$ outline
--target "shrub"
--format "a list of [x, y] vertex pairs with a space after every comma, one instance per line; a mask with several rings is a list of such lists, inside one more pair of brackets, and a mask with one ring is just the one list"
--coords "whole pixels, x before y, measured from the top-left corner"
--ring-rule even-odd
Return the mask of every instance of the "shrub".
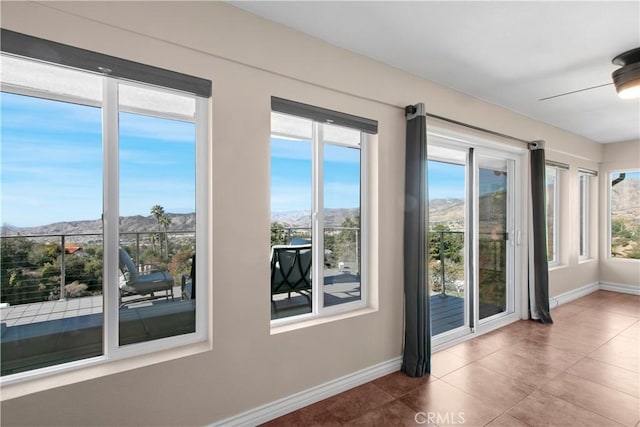
[[69, 284], [65, 285], [65, 296], [69, 298], [74, 298], [86, 296], [90, 295], [90, 292], [88, 292], [88, 287], [87, 285], [76, 280]]

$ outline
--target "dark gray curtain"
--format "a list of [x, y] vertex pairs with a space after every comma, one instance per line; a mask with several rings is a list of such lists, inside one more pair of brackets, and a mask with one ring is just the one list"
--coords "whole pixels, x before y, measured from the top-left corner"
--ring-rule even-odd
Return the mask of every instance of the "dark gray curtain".
[[547, 249], [546, 204], [546, 179], [544, 141], [536, 141], [529, 144], [530, 154], [531, 188], [532, 216], [532, 253], [529, 264], [529, 280], [530, 310], [531, 318], [546, 323], [553, 323], [549, 310], [548, 269]]
[[406, 135], [405, 192], [404, 240], [404, 283], [405, 305], [405, 333], [402, 371], [412, 377], [419, 377], [430, 373], [431, 338], [429, 296], [426, 282], [427, 254], [428, 254], [426, 233], [427, 215], [427, 163], [426, 120], [424, 104], [406, 107], [407, 126]]

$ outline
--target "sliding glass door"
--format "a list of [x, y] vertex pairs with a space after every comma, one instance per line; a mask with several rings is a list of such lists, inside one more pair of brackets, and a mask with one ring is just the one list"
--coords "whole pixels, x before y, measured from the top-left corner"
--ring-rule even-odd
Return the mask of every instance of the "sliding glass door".
[[467, 202], [466, 198], [467, 184], [467, 151], [436, 147], [429, 147], [428, 174], [429, 191], [428, 264], [428, 274], [432, 319], [432, 336], [468, 328], [470, 311], [467, 302], [468, 289], [467, 248]]
[[513, 246], [509, 244], [509, 237], [513, 228], [510, 184], [512, 160], [485, 156], [478, 156], [477, 217], [478, 223], [477, 244], [478, 319], [481, 320], [507, 311], [511, 282]]
[[432, 335], [437, 343], [456, 338], [486, 328], [486, 324], [515, 312], [514, 276], [515, 268], [515, 211], [514, 190], [516, 157], [510, 153], [476, 147], [470, 144], [456, 143], [439, 144], [430, 142], [428, 170], [429, 220], [428, 284], [430, 289]]

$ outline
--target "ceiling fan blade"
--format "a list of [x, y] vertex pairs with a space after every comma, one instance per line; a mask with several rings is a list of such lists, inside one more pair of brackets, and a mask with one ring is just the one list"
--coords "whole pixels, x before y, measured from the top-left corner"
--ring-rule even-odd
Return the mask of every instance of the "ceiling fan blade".
[[581, 89], [564, 93], [552, 96], [539, 99], [539, 101], [543, 101], [559, 97], [576, 93], [594, 89], [606, 86], [613, 85], [613, 81], [612, 83], [609, 83], [595, 86]]

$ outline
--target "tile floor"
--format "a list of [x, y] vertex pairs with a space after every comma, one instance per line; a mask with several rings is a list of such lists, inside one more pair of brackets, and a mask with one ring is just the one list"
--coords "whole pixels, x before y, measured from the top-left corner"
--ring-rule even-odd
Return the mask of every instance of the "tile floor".
[[530, 321], [521, 321], [432, 355], [432, 375], [422, 378], [410, 378], [399, 371], [271, 421], [265, 426], [448, 426], [562, 426], [607, 426], [640, 426], [640, 296], [598, 291], [553, 310], [554, 325], [544, 325]]

